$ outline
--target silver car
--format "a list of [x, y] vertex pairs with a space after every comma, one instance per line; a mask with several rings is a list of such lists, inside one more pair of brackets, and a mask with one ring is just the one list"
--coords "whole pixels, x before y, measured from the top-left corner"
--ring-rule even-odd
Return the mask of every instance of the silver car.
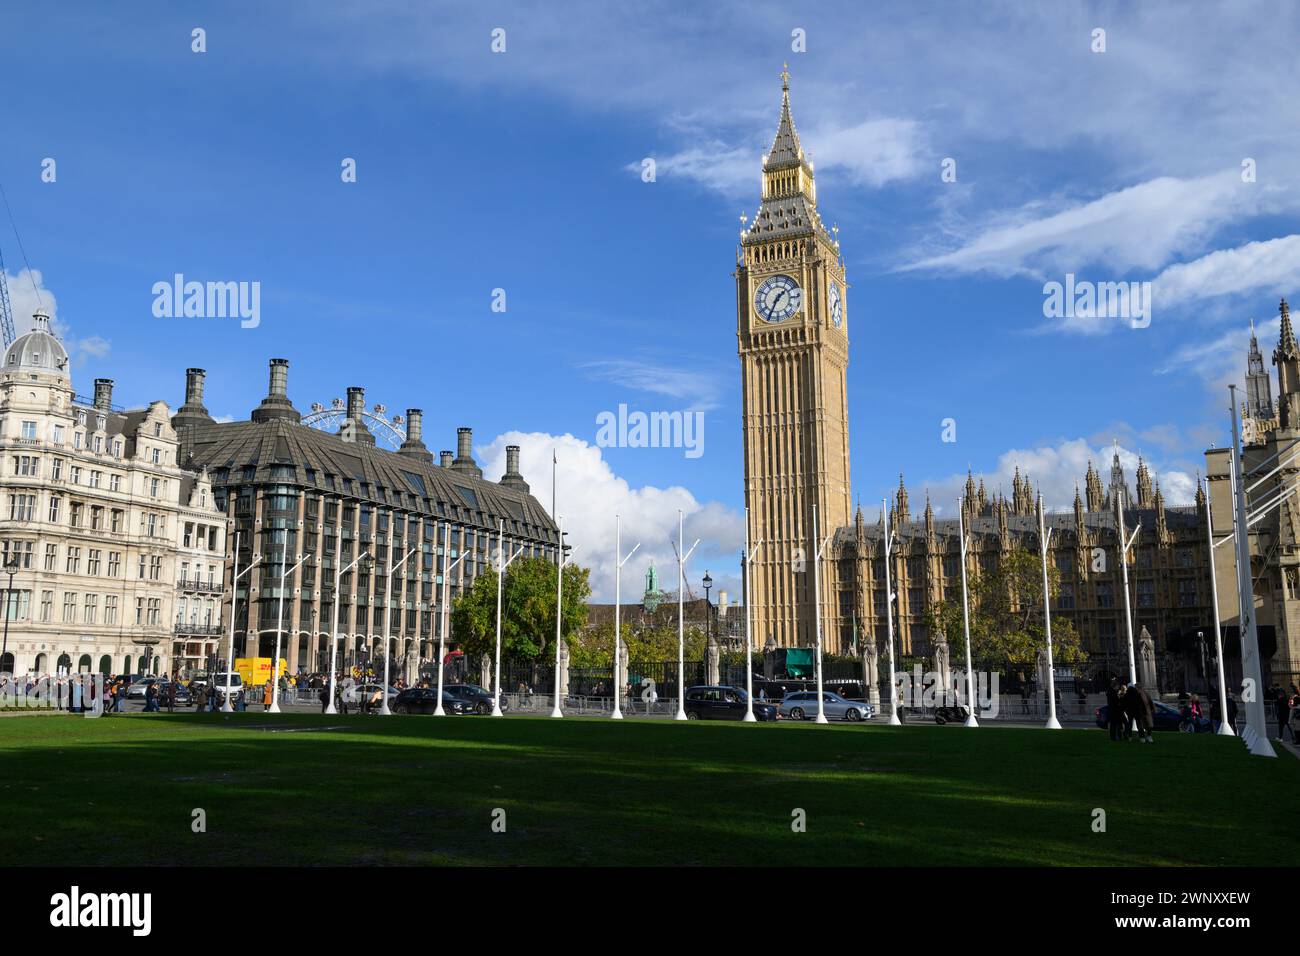
[[[832, 692], [823, 692], [823, 710], [827, 719], [841, 719], [852, 722], [873, 718], [876, 714], [871, 704], [858, 701], [850, 701]], [[780, 705], [779, 712], [781, 716], [797, 720], [815, 719], [818, 711], [817, 695], [815, 691], [787, 693]]]

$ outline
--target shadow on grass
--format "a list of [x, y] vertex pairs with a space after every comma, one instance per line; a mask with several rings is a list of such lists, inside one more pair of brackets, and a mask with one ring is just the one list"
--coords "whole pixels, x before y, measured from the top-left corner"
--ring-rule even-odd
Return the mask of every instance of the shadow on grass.
[[[403, 717], [389, 719], [316, 715], [177, 715], [0, 722], [0, 804], [6, 811], [0, 846], [8, 861], [32, 863], [143, 864], [834, 865], [1263, 864], [1292, 856], [1300, 841], [1272, 808], [1285, 805], [1300, 783], [1297, 761], [1252, 759], [1237, 739], [1168, 734], [1154, 746], [1109, 742], [1101, 731], [994, 728], [702, 724], [696, 722]], [[207, 832], [192, 832], [192, 810], [206, 812]], [[1093, 832], [1094, 808], [1106, 811], [1106, 833]], [[796, 808], [806, 812], [806, 832], [791, 831]], [[497, 810], [505, 811], [505, 833], [491, 828]]]

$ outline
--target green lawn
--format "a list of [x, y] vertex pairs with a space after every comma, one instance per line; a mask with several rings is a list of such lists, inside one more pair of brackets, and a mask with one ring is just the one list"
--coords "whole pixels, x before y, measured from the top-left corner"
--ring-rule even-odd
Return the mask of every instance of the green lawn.
[[[237, 714], [0, 718], [0, 854], [11, 864], [462, 864], [727, 865], [1272, 864], [1300, 856], [1300, 836], [1287, 809], [1300, 789], [1300, 762], [1285, 753], [1275, 760], [1250, 757], [1239, 740], [1163, 733], [1155, 745], [1111, 744], [1103, 731], [1000, 728], [772, 725], [598, 719], [373, 717]], [[207, 833], [190, 830], [194, 807], [207, 811]], [[506, 810], [506, 833], [491, 832], [493, 808]], [[806, 810], [807, 832], [791, 832], [793, 809]], [[1092, 811], [1107, 812], [1107, 833], [1092, 832]]]

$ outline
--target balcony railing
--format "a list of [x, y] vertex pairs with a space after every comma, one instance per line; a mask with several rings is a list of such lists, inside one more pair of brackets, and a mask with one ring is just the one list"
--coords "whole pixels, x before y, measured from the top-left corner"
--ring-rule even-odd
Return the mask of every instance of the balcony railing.
[[223, 633], [220, 625], [209, 625], [194, 623], [188, 623], [179, 621], [174, 624], [173, 632], [175, 635], [204, 636], [219, 636]]
[[196, 579], [182, 578], [177, 581], [177, 589], [202, 593], [222, 593], [224, 590], [224, 585], [219, 583], [214, 583], [203, 581]]

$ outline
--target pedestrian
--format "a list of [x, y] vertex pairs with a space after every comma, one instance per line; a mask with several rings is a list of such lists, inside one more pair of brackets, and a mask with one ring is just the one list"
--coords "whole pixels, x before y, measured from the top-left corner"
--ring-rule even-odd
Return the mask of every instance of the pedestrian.
[[272, 706], [274, 693], [275, 689], [275, 685], [273, 681], [267, 681], [263, 688], [263, 705], [265, 710], [269, 710]]
[[1150, 696], [1146, 690], [1137, 683], [1127, 685], [1125, 696], [1127, 714], [1136, 723], [1139, 742], [1154, 743], [1152, 733], [1154, 718], [1154, 706]]
[[327, 686], [322, 686], [319, 691], [319, 698], [321, 706], [321, 713], [325, 713], [328, 707], [329, 699], [329, 692]]
[[167, 692], [167, 705], [169, 714], [174, 713], [177, 694], [177, 685], [174, 678], [168, 685]]
[[208, 691], [206, 686], [200, 688], [195, 699], [196, 708], [196, 712], [201, 712], [206, 708], [208, 696]]
[[158, 698], [156, 684], [150, 684], [146, 687], [144, 713], [152, 713], [158, 711]]
[[1272, 696], [1274, 704], [1274, 712], [1278, 725], [1278, 739], [1281, 740], [1289, 718], [1289, 702], [1285, 691], [1275, 683], [1272, 689]]
[[1111, 741], [1124, 740], [1126, 721], [1126, 716], [1123, 698], [1124, 689], [1119, 683], [1118, 678], [1112, 678], [1107, 688], [1107, 724]]

